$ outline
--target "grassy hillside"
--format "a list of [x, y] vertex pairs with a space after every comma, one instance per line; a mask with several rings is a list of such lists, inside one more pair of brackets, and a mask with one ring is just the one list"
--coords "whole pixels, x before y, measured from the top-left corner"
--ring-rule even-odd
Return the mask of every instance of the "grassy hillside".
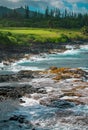
[[34, 42], [36, 43], [40, 42], [43, 43], [47, 42], [48, 44], [48, 42], [55, 43], [64, 43], [75, 40], [87, 40], [88, 38], [88, 36], [83, 34], [81, 30], [71, 29], [46, 29], [30, 28], [0, 28], [0, 43], [9, 44], [10, 43], [19, 44], [32, 45], [30, 44]]

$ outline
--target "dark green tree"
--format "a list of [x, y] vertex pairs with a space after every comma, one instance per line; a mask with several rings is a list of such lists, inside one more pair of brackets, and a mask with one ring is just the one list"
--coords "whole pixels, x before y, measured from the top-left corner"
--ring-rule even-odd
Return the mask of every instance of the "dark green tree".
[[29, 16], [29, 6], [25, 6], [25, 16], [28, 20]]
[[48, 5], [45, 11], [45, 16], [46, 18], [49, 17], [49, 8]]

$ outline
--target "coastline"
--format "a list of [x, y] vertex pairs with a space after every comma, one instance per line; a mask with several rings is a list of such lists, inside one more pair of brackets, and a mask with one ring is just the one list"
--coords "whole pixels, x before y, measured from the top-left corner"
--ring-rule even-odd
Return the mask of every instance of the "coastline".
[[[69, 130], [73, 128], [74, 126], [74, 129], [82, 129], [87, 130], [88, 128], [87, 123], [88, 125], [88, 117], [87, 119], [88, 111], [88, 72], [85, 71], [81, 69], [75, 68], [58, 68], [54, 66], [42, 71], [22, 70], [17, 73], [13, 74], [10, 74], [0, 75], [0, 105], [1, 107], [0, 112], [3, 113], [1, 118], [0, 125], [1, 128], [6, 127], [7, 130], [9, 130], [11, 126], [13, 130], [18, 129], [18, 130], [21, 128], [25, 130], [27, 128], [32, 130], [41, 129], [43, 130], [42, 124], [45, 124], [44, 129], [48, 128], [53, 130], [54, 129], [59, 127], [61, 128], [65, 128]], [[78, 49], [80, 45], [88, 45], [88, 42], [84, 43], [76, 41], [77, 42], [71, 43], [67, 43], [69, 44], [63, 43], [60, 47], [60, 45], [55, 46], [51, 46], [51, 44], [47, 44], [50, 46], [46, 47], [44, 43], [41, 47], [41, 43], [35, 45], [30, 48], [23, 46], [19, 49], [18, 46], [12, 49], [12, 47], [8, 48], [5, 47], [5, 49], [1, 51], [0, 50], [1, 55], [1, 61], [5, 61], [5, 64], [8, 63], [14, 62], [22, 58], [30, 58], [31, 55], [42, 55], [45, 53], [53, 54], [58, 52], [62, 53], [67, 50], [64, 48], [68, 45], [75, 46], [75, 49]], [[3, 109], [3, 108], [7, 106], [7, 109]], [[42, 121], [38, 120], [41, 119], [38, 117], [41, 117]], [[36, 113], [38, 116], [35, 117]], [[5, 56], [3, 58], [2, 55], [3, 55]], [[44, 49], [47, 48], [49, 49]]]
[[[7, 45], [9, 46], [1, 44], [0, 45], [0, 62], [5, 61], [10, 62], [8, 63], [13, 62], [19, 60], [23, 58], [29, 58], [29, 56], [44, 53], [49, 53], [64, 52], [66, 50], [66, 46], [68, 45], [75, 46], [75, 48], [79, 48], [80, 45], [86, 45], [88, 44], [88, 40], [83, 40], [79, 41], [75, 41], [66, 43], [57, 43], [59, 44], [51, 43], [34, 43], [30, 46], [26, 46], [22, 45], [18, 46], [19, 45], [14, 46], [16, 45], [11, 46], [13, 45]], [[29, 55], [28, 57], [24, 55], [28, 54]]]

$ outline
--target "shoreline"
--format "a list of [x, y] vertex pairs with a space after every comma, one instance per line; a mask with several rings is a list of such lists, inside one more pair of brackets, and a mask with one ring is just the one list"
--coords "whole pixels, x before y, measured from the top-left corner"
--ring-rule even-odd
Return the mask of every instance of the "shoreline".
[[[28, 58], [32, 55], [42, 54], [45, 53], [50, 53], [48, 54], [52, 53], [56, 53], [56, 51], [59, 52], [64, 52], [66, 49], [67, 51], [66, 47], [67, 45], [76, 46], [76, 48], [79, 48], [80, 45], [87, 45], [88, 43], [88, 41], [82, 40], [80, 41], [76, 41], [65, 43], [53, 44], [55, 43], [34, 43], [30, 46], [10, 46], [2, 45], [1, 43], [0, 50], [0, 63], [3, 61], [5, 61], [9, 63], [12, 62], [17, 61], [23, 58]], [[29, 56], [26, 56], [27, 53]]]
[[[60, 127], [64, 127], [68, 129], [66, 126], [70, 125], [69, 126], [69, 130], [70, 130], [73, 126], [75, 130], [80, 128], [86, 130], [87, 127], [88, 129], [88, 116], [87, 118], [88, 112], [88, 72], [78, 68], [58, 68], [53, 66], [43, 71], [22, 70], [14, 74], [12, 74], [0, 75], [0, 113], [2, 117], [1, 116], [0, 125], [1, 129], [6, 127], [6, 130], [13, 129], [13, 130], [17, 129], [21, 129], [21, 128], [25, 130], [27, 128], [32, 130], [36, 130], [37, 128], [42, 129], [42, 125], [44, 122], [44, 128], [48, 128], [52, 129], [52, 124], [54, 120], [54, 122], [53, 129], [55, 129], [55, 124], [59, 129], [59, 125]], [[6, 48], [7, 49], [2, 52], [0, 52], [1, 54], [5, 53], [6, 57], [5, 63], [9, 63], [14, 62], [20, 59], [21, 58], [29, 58], [31, 54], [32, 56], [37, 54], [42, 55], [40, 54], [44, 54], [44, 52], [49, 53], [55, 53], [56, 51], [63, 52], [66, 50], [66, 45], [70, 45], [75, 45], [75, 49], [78, 49], [80, 45], [84, 44], [72, 44], [70, 43], [65, 45], [52, 47], [52, 49], [50, 45], [45, 51], [44, 46], [39, 47], [39, 43], [38, 45], [28, 49], [28, 48], [23, 47], [23, 50], [18, 48]], [[33, 54], [35, 53], [30, 53], [30, 49], [33, 49], [35, 52], [35, 47], [37, 47], [37, 52], [39, 53]], [[42, 121], [38, 120], [41, 119], [38, 117], [41, 117]], [[88, 45], [88, 41], [85, 45]], [[47, 118], [49, 122], [49, 124], [48, 125]], [[3, 57], [1, 57], [2, 61]], [[35, 115], [37, 115], [36, 117], [35, 119]], [[46, 114], [46, 119], [45, 117]], [[75, 128], [74, 126], [75, 123]]]

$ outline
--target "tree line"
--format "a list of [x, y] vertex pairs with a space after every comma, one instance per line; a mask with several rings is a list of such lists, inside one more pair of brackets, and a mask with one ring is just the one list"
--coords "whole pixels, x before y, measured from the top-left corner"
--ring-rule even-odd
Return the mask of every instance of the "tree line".
[[[39, 11], [31, 11], [29, 6], [27, 6], [29, 5], [25, 6], [25, 8], [21, 7], [19, 11], [16, 9], [15, 9], [11, 12], [7, 14], [4, 14], [0, 19], [0, 26], [14, 26], [31, 27], [42, 27], [47, 28], [45, 27], [52, 28], [61, 28], [59, 27], [66, 28], [80, 28], [84, 26], [88, 26], [88, 16], [87, 12], [86, 14], [79, 13], [75, 13], [71, 11], [67, 11], [65, 8], [64, 11], [61, 11], [61, 10], [57, 8], [51, 9], [48, 7], [45, 9], [43, 13], [42, 13]], [[5, 21], [5, 23], [2, 22]]]

